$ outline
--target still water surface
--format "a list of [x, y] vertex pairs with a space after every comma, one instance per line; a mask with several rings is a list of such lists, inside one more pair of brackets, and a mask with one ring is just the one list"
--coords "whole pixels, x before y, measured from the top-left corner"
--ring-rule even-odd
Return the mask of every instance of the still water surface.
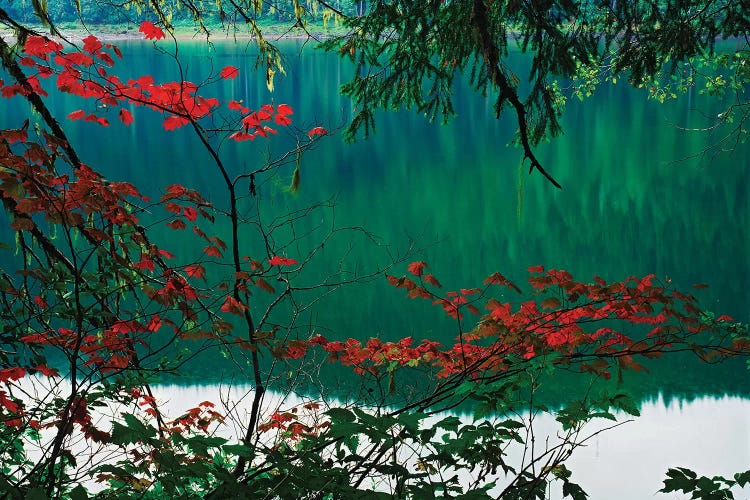
[[[750, 213], [749, 145], [740, 146], [732, 153], [677, 161], [705, 149], [716, 137], [677, 129], [705, 125], [703, 114], [715, 111], [711, 101], [696, 93], [683, 101], [662, 105], [646, 101], [644, 93], [622, 85], [604, 88], [584, 104], [571, 100], [564, 121], [566, 135], [538, 147], [539, 158], [564, 187], [558, 191], [540, 176], [519, 170], [520, 151], [506, 145], [513, 132], [511, 119], [494, 120], [490, 102], [457, 85], [454, 105], [459, 115], [449, 126], [429, 125], [422, 117], [408, 112], [379, 114], [375, 137], [346, 146], [338, 135], [326, 139], [302, 158], [300, 195], [292, 196], [285, 192], [292, 175], [293, 164], [258, 186], [266, 223], [272, 217], [335, 197], [335, 222], [338, 227], [363, 227], [378, 237], [379, 246], [348, 232], [335, 237], [315, 258], [320, 275], [339, 265], [363, 273], [384, 265], [413, 241], [419, 250], [411, 258], [425, 260], [447, 290], [476, 286], [495, 270], [523, 285], [527, 267], [538, 264], [567, 270], [582, 280], [598, 275], [610, 280], [651, 273], [695, 294], [707, 310], [750, 321]], [[229, 63], [241, 68], [240, 78], [209, 87], [205, 93], [223, 100], [242, 99], [250, 106], [268, 102], [293, 104], [295, 124], [304, 130], [322, 124], [333, 130], [351, 117], [351, 104], [334, 92], [353, 71], [347, 62], [293, 43], [285, 44], [287, 76], [277, 76], [275, 94], [268, 93], [264, 80], [252, 71], [252, 48], [218, 43], [211, 51], [202, 44], [183, 44], [179, 49], [186, 79], [198, 82]], [[197, 146], [188, 127], [165, 134], [158, 114], [136, 107], [136, 124], [126, 129], [112, 113], [109, 129], [67, 121], [70, 138], [81, 149], [84, 160], [111, 179], [132, 181], [147, 194], [157, 198], [166, 185], [176, 182], [198, 189], [219, 207], [224, 206], [222, 183], [206, 152]], [[399, 338], [410, 335], [448, 341], [455, 335], [454, 324], [423, 301], [411, 301], [381, 280], [335, 293], [313, 311], [307, 320], [335, 336]], [[651, 379], [643, 397], [654, 397], [660, 391], [682, 394], [748, 393], [745, 372], [723, 366], [703, 373], [671, 367], [662, 376]], [[180, 77], [174, 61], [155, 52], [149, 43], [122, 43], [127, 57], [117, 65], [122, 79], [151, 74], [158, 81]], [[234, 174], [260, 166], [265, 155], [279, 155], [295, 142], [284, 130], [271, 141], [220, 145], [225, 163]], [[177, 256], [200, 258], [202, 246], [188, 232], [157, 231]], [[305, 244], [318, 243], [315, 227], [331, 225], [334, 216], [324, 211], [298, 222], [297, 231], [312, 234], [291, 257], [302, 256]], [[54, 93], [49, 97], [62, 116], [79, 107], [95, 112], [94, 104]], [[264, 255], [258, 240], [247, 237], [243, 254]], [[706, 290], [691, 289], [696, 282], [710, 285]], [[518, 64], [524, 65], [522, 54], [515, 54]], [[220, 220], [218, 232], [228, 233]], [[394, 273], [405, 272], [403, 263]]]
[[[317, 258], [321, 274], [343, 262], [349, 268], [364, 272], [389, 263], [389, 256], [416, 242], [416, 258], [425, 260], [447, 289], [475, 286], [496, 270], [521, 284], [527, 267], [537, 264], [566, 269], [583, 280], [596, 274], [610, 280], [653, 273], [683, 289], [702, 282], [710, 288], [694, 291], [708, 310], [750, 321], [750, 215], [748, 145], [740, 146], [732, 153], [676, 161], [702, 151], [715, 137], [677, 129], [705, 126], [703, 113], [716, 113], [710, 102], [696, 93], [679, 102], [662, 105], [646, 101], [644, 93], [621, 85], [605, 88], [584, 104], [571, 101], [564, 119], [565, 136], [538, 147], [539, 159], [564, 187], [557, 191], [539, 175], [519, 170], [520, 151], [507, 145], [513, 130], [510, 119], [494, 120], [491, 103], [457, 85], [454, 105], [459, 115], [449, 126], [430, 125], [420, 116], [405, 112], [378, 115], [376, 136], [349, 146], [334, 134], [301, 160], [301, 192], [295, 197], [283, 191], [291, 177], [292, 166], [258, 188], [269, 210], [289, 211], [335, 197], [337, 225], [365, 227], [384, 247], [350, 235], [334, 241]], [[727, 473], [750, 464], [747, 372], [741, 362], [708, 367], [680, 358], [655, 366], [650, 375], [627, 379], [628, 389], [641, 401], [643, 418], [599, 440], [577, 458], [591, 488], [617, 488], [624, 468], [629, 467], [630, 487], [648, 470], [652, 477], [639, 495], [591, 495], [595, 498], [643, 498], [654, 493], [667, 465], [705, 466], [703, 474]], [[293, 42], [285, 45], [287, 77], [277, 77], [275, 94], [269, 94], [261, 77], [252, 72], [252, 48], [218, 43], [210, 50], [200, 44], [183, 44], [180, 49], [187, 79], [200, 82], [214, 68], [232, 64], [242, 69], [239, 79], [218, 84], [209, 92], [220, 99], [242, 99], [250, 106], [267, 102], [292, 104], [300, 128], [323, 125], [334, 131], [351, 117], [351, 105], [335, 92], [353, 70], [335, 57], [308, 50]], [[113, 180], [130, 180], [153, 198], [174, 181], [198, 189], [219, 206], [220, 183], [205, 151], [196, 148], [188, 129], [165, 134], [157, 117], [147, 110], [133, 109], [137, 123], [127, 129], [112, 115], [110, 129], [67, 123], [70, 136], [86, 162]], [[310, 313], [309, 321], [333, 336], [400, 338], [407, 335], [449, 341], [456, 330], [433, 306], [408, 300], [381, 280], [333, 294]], [[155, 52], [149, 44], [125, 42], [118, 74], [125, 78], [149, 74], [159, 80], [176, 78], [179, 71], [172, 60]], [[269, 144], [222, 144], [225, 161], [240, 171], [258, 166]], [[221, 375], [220, 370], [194, 370], [195, 388], [171, 389], [178, 400], [180, 391], [213, 391], [207, 384]], [[18, 127], [26, 108], [12, 102], [0, 116], [0, 126]], [[73, 98], [52, 94], [51, 105], [61, 116], [82, 106]], [[165, 240], [178, 253], [200, 255], [200, 250], [170, 232]], [[282, 133], [271, 143], [278, 154], [293, 145], [293, 138]], [[567, 386], [560, 384], [550, 397], [564, 402]], [[306, 224], [330, 223], [330, 213]], [[256, 241], [248, 240], [249, 255]]]

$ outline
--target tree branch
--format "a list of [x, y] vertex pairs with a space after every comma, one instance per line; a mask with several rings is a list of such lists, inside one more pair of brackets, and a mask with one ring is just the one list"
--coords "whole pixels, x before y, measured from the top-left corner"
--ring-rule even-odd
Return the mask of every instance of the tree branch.
[[473, 9], [471, 19], [475, 32], [475, 36], [485, 63], [491, 82], [500, 91], [495, 107], [499, 118], [500, 109], [506, 100], [512, 104], [516, 112], [519, 129], [521, 143], [524, 153], [524, 160], [528, 158], [531, 164], [529, 170], [530, 174], [535, 168], [556, 187], [561, 189], [562, 187], [543, 167], [536, 157], [531, 148], [528, 133], [528, 126], [525, 106], [520, 100], [514, 86], [510, 84], [507, 77], [500, 69], [499, 60], [499, 50], [493, 41], [489, 30], [486, 12], [487, 8], [482, 0], [474, 0]]

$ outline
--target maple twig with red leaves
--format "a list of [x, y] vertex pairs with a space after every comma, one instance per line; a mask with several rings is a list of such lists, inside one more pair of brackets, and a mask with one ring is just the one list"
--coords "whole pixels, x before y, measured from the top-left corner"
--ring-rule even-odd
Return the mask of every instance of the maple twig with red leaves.
[[[434, 275], [426, 272], [427, 264], [418, 260], [407, 267], [411, 276], [388, 276], [388, 280], [394, 287], [406, 290], [408, 297], [429, 300], [457, 323], [459, 330], [456, 344], [447, 347], [433, 340], [423, 340], [417, 345], [410, 336], [397, 342], [385, 342], [379, 339], [331, 341], [321, 336], [312, 337], [304, 349], [319, 345], [328, 353], [329, 359], [351, 367], [358, 374], [375, 376], [394, 367], [426, 367], [439, 379], [448, 379], [448, 384], [455, 384], [454, 378], [492, 381], [506, 376], [527, 361], [553, 354], [557, 363], [568, 366], [573, 363], [581, 370], [609, 379], [612, 368], [640, 371], [643, 367], [637, 358], [655, 358], [669, 352], [691, 351], [707, 362], [747, 353], [747, 338], [741, 335], [732, 336], [726, 328], [735, 322], [725, 314], [711, 321], [698, 307], [694, 297], [657, 283], [654, 274], [641, 278], [631, 277], [619, 282], [607, 282], [596, 276], [592, 282], [577, 281], [567, 271], [530, 267], [529, 283], [538, 298], [516, 304], [486, 297], [493, 287], [500, 286], [521, 293], [521, 289], [501, 274], [495, 273], [484, 281], [484, 288], [463, 288], [458, 291], [440, 292], [442, 285]], [[478, 318], [475, 326], [466, 332], [461, 325], [467, 312]], [[425, 410], [434, 400], [418, 405]]]
[[[42, 130], [39, 142], [28, 136], [28, 120], [20, 129], [0, 131], [0, 151], [4, 161], [0, 188], [24, 257], [23, 282], [19, 288], [9, 278], [2, 297], [11, 312], [20, 305], [24, 312], [15, 322], [29, 333], [16, 340], [40, 357], [45, 348], [59, 351], [67, 358], [72, 384], [65, 405], [39, 421], [27, 407], [3, 393], [2, 406], [12, 414], [5, 424], [22, 435], [26, 428], [57, 429], [43, 460], [27, 471], [20, 482], [40, 480], [48, 494], [61, 487], [59, 473], [77, 424], [88, 440], [105, 443], [118, 439], [94, 426], [89, 409], [98, 398], [114, 396], [110, 391], [97, 396], [96, 385], [111, 379], [157, 421], [156, 433], [163, 439], [176, 429], [168, 425], [145, 378], [151, 373], [174, 371], [183, 361], [147, 365], [173, 342], [194, 337], [227, 347], [237, 345], [249, 350], [256, 391], [244, 442], [251, 448], [258, 423], [265, 384], [257, 351], [269, 342], [256, 340], [256, 328], [263, 328], [273, 303], [255, 325], [249, 305], [250, 284], [272, 294], [276, 293], [267, 278], [301, 270], [305, 262], [291, 270], [284, 269], [299, 262], [277, 254], [264, 231], [267, 265], [240, 254], [239, 238], [238, 183], [288, 164], [288, 158], [298, 157], [327, 131], [319, 126], [309, 130], [305, 144], [249, 174], [244, 172], [233, 178], [208, 136], [222, 130], [230, 140], [245, 141], [277, 133], [268, 123], [284, 127], [291, 124], [292, 108], [286, 104], [261, 106], [256, 112], [233, 100], [225, 106], [235, 117], [236, 129], [206, 129], [200, 121], [212, 119], [221, 102], [198, 95], [201, 86], [184, 81], [159, 84], [149, 77], [123, 82], [109, 71], [122, 54], [118, 47], [90, 36], [83, 39], [83, 50], [66, 52], [61, 44], [46, 37], [26, 34], [20, 53], [3, 44], [7, 66], [16, 83], [0, 82], [3, 97], [24, 96], [43, 117], [52, 134]], [[47, 94], [39, 79], [55, 79], [57, 90], [107, 105], [127, 127], [136, 120], [128, 107], [144, 106], [166, 115], [162, 125], [167, 132], [190, 124], [226, 182], [230, 209], [221, 213], [195, 191], [177, 184], [170, 186], [156, 204], [172, 216], [167, 226], [176, 231], [191, 225], [194, 233], [207, 244], [202, 253], [208, 259], [222, 260], [229, 246], [218, 236], [209, 235], [197, 225], [199, 218], [212, 224], [217, 213], [227, 214], [232, 226], [230, 247], [233, 277], [220, 285], [220, 306], [196, 281], [207, 279], [206, 260], [177, 266], [168, 262], [176, 256], [151, 242], [139, 217], [150, 202], [130, 184], [108, 181], [82, 162], [43, 100]], [[0, 382], [22, 380], [36, 372], [53, 378], [58, 374], [43, 363], [26, 368], [19, 353]], [[227, 337], [234, 325], [216, 313], [242, 317], [246, 326], [246, 340]], [[77, 109], [66, 117], [109, 127], [107, 117]], [[63, 229], [62, 245], [47, 236], [37, 222], [42, 219]], [[148, 38], [157, 41], [165, 37], [158, 27], [145, 22], [140, 29]], [[325, 280], [324, 292], [348, 282], [371, 278], [373, 274], [360, 279]], [[220, 79], [236, 79], [239, 69], [228, 65], [217, 74]], [[46, 321], [48, 315], [73, 319], [69, 325]], [[241, 476], [247, 456], [241, 455], [234, 472]], [[49, 265], [58, 271], [48, 277], [40, 270]], [[288, 283], [273, 304], [291, 293]], [[63, 291], [63, 283], [73, 288], [71, 301]], [[166, 341], [155, 337], [171, 329]], [[25, 241], [30, 234], [39, 249]], [[295, 215], [279, 226], [295, 223]]]

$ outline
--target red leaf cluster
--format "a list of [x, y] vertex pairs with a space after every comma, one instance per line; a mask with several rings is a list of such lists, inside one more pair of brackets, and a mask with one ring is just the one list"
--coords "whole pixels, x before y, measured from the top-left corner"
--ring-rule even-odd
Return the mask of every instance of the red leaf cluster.
[[[608, 283], [598, 277], [589, 283], [576, 281], [568, 272], [536, 266], [529, 268], [529, 284], [540, 298], [541, 308], [534, 299], [517, 304], [484, 298], [491, 285], [500, 285], [521, 293], [521, 289], [497, 272], [485, 280], [485, 289], [465, 288], [441, 297], [426, 289], [425, 284], [436, 286], [432, 275], [424, 275], [426, 263], [418, 261], [408, 265], [408, 271], [419, 279], [421, 284], [405, 277], [387, 276], [392, 285], [406, 290], [409, 297], [430, 299], [450, 317], [462, 320], [461, 309], [465, 308], [474, 314], [480, 315], [479, 309], [471, 303], [484, 299], [486, 312], [471, 331], [463, 333], [452, 347], [444, 348], [438, 343], [425, 340], [414, 348], [410, 337], [398, 342], [385, 342], [372, 338], [364, 344], [360, 340], [332, 341], [318, 335], [307, 341], [309, 346], [321, 346], [329, 355], [329, 359], [354, 368], [355, 372], [376, 374], [393, 368], [393, 361], [399, 366], [426, 366], [434, 369], [438, 378], [459, 374], [474, 376], [505, 370], [518, 359], [524, 360], [552, 352], [564, 355], [560, 359], [567, 363], [577, 358], [581, 370], [591, 371], [609, 378], [609, 368], [638, 370], [643, 369], [634, 356], [652, 357], [672, 348], [673, 342], [714, 330], [732, 319], [721, 315], [714, 323], [706, 322], [705, 317], [695, 305], [695, 299], [654, 283], [653, 274], [642, 278], [630, 277], [620, 282]], [[602, 321], [612, 326], [591, 328]], [[638, 330], [641, 325], [650, 325], [651, 331]], [[631, 335], [625, 333], [626, 328], [634, 331]], [[589, 357], [597, 362], [584, 362]]]
[[237, 67], [231, 66], [227, 66], [222, 69], [220, 73], [220, 77], [224, 79], [232, 79], [236, 78], [239, 74], [239, 70]]
[[297, 260], [280, 256], [274, 256], [267, 262], [272, 266], [289, 266], [298, 264]]
[[139, 31], [144, 34], [145, 39], [150, 40], [159, 40], [165, 38], [165, 34], [162, 29], [156, 26], [152, 23], [148, 21], [143, 21], [140, 26]]

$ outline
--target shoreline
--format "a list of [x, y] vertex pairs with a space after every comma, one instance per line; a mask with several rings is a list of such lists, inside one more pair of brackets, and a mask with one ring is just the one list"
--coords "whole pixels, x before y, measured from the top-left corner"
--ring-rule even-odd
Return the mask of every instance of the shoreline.
[[[147, 41], [136, 26], [130, 27], [107, 25], [66, 27], [62, 25], [56, 26], [66, 40], [73, 42], [79, 42], [89, 35], [93, 35], [103, 42], [128, 41]], [[209, 34], [199, 31], [192, 27], [182, 26], [176, 26], [171, 33], [165, 31], [168, 40], [171, 36], [175, 41], [231, 41], [235, 40], [248, 41], [256, 39], [255, 33], [247, 32], [233, 32], [225, 30], [220, 27], [209, 27]], [[334, 29], [327, 33], [318, 31], [301, 32], [300, 28], [293, 28], [277, 26], [260, 27], [265, 39], [272, 42], [287, 40], [321, 40], [336, 36]], [[15, 31], [7, 29], [0, 29], [0, 38], [6, 39], [15, 37]], [[47, 29], [40, 25], [32, 25], [28, 27], [44, 35], [50, 36]], [[61, 39], [57, 36], [51, 37], [55, 39]]]

